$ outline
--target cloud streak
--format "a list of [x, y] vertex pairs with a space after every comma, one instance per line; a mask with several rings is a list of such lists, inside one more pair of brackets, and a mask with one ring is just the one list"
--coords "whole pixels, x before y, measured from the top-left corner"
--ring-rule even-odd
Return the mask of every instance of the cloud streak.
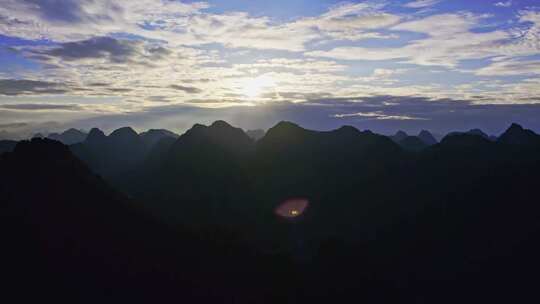
[[413, 1], [406, 4], [403, 6], [410, 8], [421, 8], [430, 7], [435, 5], [442, 1], [439, 0], [415, 0], [417, 1]]
[[48, 110], [52, 110], [75, 111], [79, 111], [83, 109], [82, 107], [76, 104], [25, 104], [19, 103], [21, 104], [14, 104], [0, 105], [0, 108], [4, 109], [13, 110], [35, 111]]
[[16, 95], [33, 94], [60, 94], [68, 92], [63, 86], [57, 83], [36, 80], [18, 79], [0, 79], [0, 95], [5, 95], [12, 96]]
[[175, 90], [177, 90], [192, 94], [196, 93], [200, 93], [203, 91], [200, 89], [195, 87], [179, 85], [173, 85], [175, 84], [169, 86], [169, 87]]
[[387, 115], [385, 114], [381, 111], [377, 111], [375, 112], [361, 112], [351, 113], [339, 114], [335, 114], [331, 117], [338, 118], [349, 118], [356, 117], [369, 119], [382, 120], [430, 120], [426, 118], [415, 117], [404, 115]]

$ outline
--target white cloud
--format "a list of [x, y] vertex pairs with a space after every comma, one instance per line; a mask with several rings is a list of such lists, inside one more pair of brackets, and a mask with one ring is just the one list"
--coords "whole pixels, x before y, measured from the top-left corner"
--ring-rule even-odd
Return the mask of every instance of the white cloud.
[[274, 49], [296, 51], [303, 51], [306, 43], [316, 39], [336, 39], [357, 40], [369, 38], [389, 38], [373, 31], [397, 23], [400, 18], [395, 15], [383, 12], [380, 5], [363, 4], [345, 4], [331, 8], [328, 12], [320, 16], [301, 19], [287, 23], [277, 23], [265, 16], [253, 17], [244, 12], [229, 12], [220, 14], [208, 13], [209, 4], [202, 2], [189, 3], [165, 0], [118, 1], [106, 0], [63, 0], [54, 3], [45, 1], [36, 3], [23, 0], [4, 0], [0, 9], [0, 34], [28, 39], [46, 39], [61, 42], [85, 40], [95, 36], [104, 36], [121, 33], [165, 41], [172, 45], [201, 45], [211, 43], [218, 43], [235, 48]]
[[361, 30], [370, 30], [387, 27], [397, 23], [400, 19], [399, 16], [383, 12], [377, 7], [373, 7], [363, 3], [359, 4], [349, 4], [336, 7], [321, 16], [313, 18], [305, 18], [293, 24], [297, 26], [308, 26], [315, 27], [321, 30], [330, 32], [334, 31]]
[[333, 58], [341, 60], [388, 60], [395, 59], [406, 58], [408, 55], [401, 52], [397, 49], [385, 48], [387, 49], [382, 49], [372, 48], [374, 49], [359, 47], [339, 47], [333, 49], [329, 51], [315, 51], [307, 52], [306, 55], [309, 56], [316, 57]]
[[364, 82], [368, 82], [373, 85], [376, 84], [383, 84], [387, 85], [391, 84], [395, 84], [399, 81], [393, 77], [405, 73], [408, 69], [391, 69], [377, 68], [373, 70], [372, 75], [365, 77], [354, 78], [356, 80]]
[[403, 73], [407, 70], [405, 69], [386, 69], [378, 68], [374, 70], [373, 75], [375, 77], [383, 78], [387, 78], [394, 75]]
[[540, 60], [517, 60], [509, 59], [511, 60], [496, 61], [489, 65], [485, 67], [475, 70], [475, 74], [481, 76], [501, 76], [524, 75], [540, 75]]
[[477, 103], [502, 104], [536, 104], [540, 103], [540, 78], [532, 78], [512, 83], [499, 83], [493, 90], [482, 93], [489, 98], [484, 102], [481, 101]]
[[328, 51], [319, 51], [307, 52], [308, 56], [324, 57], [348, 60], [398, 60], [419, 65], [427, 65], [455, 67], [461, 60], [486, 58], [500, 54], [499, 47], [505, 40], [512, 37], [509, 32], [498, 30], [487, 32], [471, 32], [485, 16], [462, 13], [460, 14], [440, 14], [402, 23], [392, 27], [391, 30], [407, 31], [427, 34], [427, 38], [415, 40], [402, 47], [394, 48], [339, 47]]
[[193, 3], [189, 4], [177, 1], [152, 0], [130, 1], [132, 2], [105, 0], [71, 0], [49, 1], [3, 0], [0, 9], [0, 33], [7, 35], [30, 39], [49, 39], [60, 42], [82, 40], [97, 35], [104, 35], [112, 33], [144, 33], [140, 25], [147, 25], [152, 26], [164, 20], [171, 20], [194, 14], [207, 7], [206, 3]]
[[279, 58], [274, 58], [270, 59], [262, 59], [258, 60], [253, 63], [233, 64], [233, 68], [240, 70], [251, 71], [255, 69], [259, 71], [262, 70], [274, 71], [281, 70], [290, 70], [305, 73], [312, 72], [325, 73], [340, 72], [344, 71], [347, 67], [346, 65], [340, 64], [335, 61], [322, 60], [318, 60], [311, 58], [301, 59]]
[[[433, 15], [433, 11], [407, 16], [389, 11], [392, 7], [382, 2], [345, 3], [335, 6], [319, 16], [303, 17], [284, 22], [261, 15], [254, 16], [244, 12], [215, 13], [208, 9], [210, 4], [162, 0], [121, 1], [103, 0], [0, 0], [0, 34], [33, 40], [46, 38], [47, 44], [14, 47], [25, 57], [40, 64], [40, 69], [0, 71], [1, 78], [61, 84], [60, 88], [26, 90], [16, 93], [25, 97], [61, 94], [77, 97], [116, 98], [122, 102], [103, 108], [112, 111], [133, 111], [154, 104], [195, 103], [207, 106], [254, 103], [279, 100], [304, 101], [310, 96], [342, 96], [388, 94], [403, 96], [419, 95], [433, 97], [465, 98], [477, 93], [478, 87], [462, 87], [457, 91], [444, 86], [443, 73], [432, 83], [420, 84], [408, 79], [407, 85], [400, 85], [396, 75], [404, 72], [399, 64], [409, 63], [421, 66], [439, 66], [461, 71], [459, 64], [467, 60], [481, 59], [489, 61], [487, 67], [469, 70], [471, 76], [538, 75], [539, 63], [528, 57], [540, 54], [540, 12], [532, 9], [519, 12], [517, 21], [507, 24], [511, 28], [484, 27], [491, 21], [489, 15], [460, 12]], [[411, 36], [405, 32], [420, 33], [408, 41], [399, 40], [399, 47], [366, 47], [357, 42], [364, 39], [394, 39]], [[525, 87], [532, 91], [530, 82], [512, 86], [492, 88], [506, 91], [504, 96], [488, 95], [494, 101], [511, 102], [511, 90], [519, 91], [518, 103], [527, 93]], [[245, 85], [260, 77], [271, 80], [272, 86], [263, 86], [255, 99], [242, 96]], [[365, 73], [371, 69], [338, 60], [357, 60], [386, 61], [383, 68], [375, 68], [371, 75]], [[406, 6], [414, 8], [425, 8], [439, 1], [409, 1]], [[258, 49], [293, 51], [287, 52], [259, 52]], [[364, 77], [353, 76], [358, 70]]]
[[534, 55], [540, 53], [540, 11], [521, 11], [519, 21], [521, 26], [512, 29], [511, 34], [512, 38], [509, 42], [498, 46], [501, 54], [509, 57]]
[[512, 1], [508, 1], [504, 2], [498, 2], [494, 4], [495, 6], [500, 7], [508, 7], [512, 6]]
[[433, 6], [439, 3], [441, 1], [439, 0], [415, 0], [417, 1], [413, 1], [406, 4], [403, 6], [410, 8], [423, 8]]
[[331, 117], [338, 118], [347, 118], [356, 117], [372, 119], [379, 120], [427, 120], [424, 118], [416, 117], [404, 115], [389, 115], [385, 114], [381, 111], [377, 111], [373, 112], [359, 112], [355, 113], [337, 114], [336, 114]]
[[383, 29], [398, 23], [401, 17], [383, 11], [384, 5], [382, 4], [377, 5], [369, 3], [361, 3], [355, 4], [349, 3], [345, 3], [332, 8], [326, 13], [316, 17], [303, 18], [289, 24], [288, 26], [292, 28], [304, 29], [308, 29], [318, 34], [320, 39], [329, 40], [347, 40], [354, 41], [371, 38], [380, 39], [396, 38], [394, 35], [384, 35], [375, 30]]

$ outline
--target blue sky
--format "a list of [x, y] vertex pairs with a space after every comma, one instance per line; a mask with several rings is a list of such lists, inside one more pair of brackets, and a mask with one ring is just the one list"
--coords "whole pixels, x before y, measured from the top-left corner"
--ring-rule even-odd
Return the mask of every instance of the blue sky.
[[36, 131], [53, 132], [70, 127], [85, 128], [96, 126], [107, 130], [130, 125], [141, 131], [147, 128], [163, 127], [182, 132], [194, 123], [222, 118], [245, 128], [268, 127], [280, 120], [290, 119], [316, 129], [330, 129], [345, 124], [387, 133], [402, 129], [414, 132], [426, 128], [442, 132], [478, 127], [497, 134], [513, 121], [540, 131], [540, 76], [540, 5], [531, 0], [493, 1], [431, 0], [375, 1], [283, 0], [269, 1], [226, 0], [206, 1], [143, 0], [134, 1], [89, 0], [0, 0], [0, 137], [23, 137]]

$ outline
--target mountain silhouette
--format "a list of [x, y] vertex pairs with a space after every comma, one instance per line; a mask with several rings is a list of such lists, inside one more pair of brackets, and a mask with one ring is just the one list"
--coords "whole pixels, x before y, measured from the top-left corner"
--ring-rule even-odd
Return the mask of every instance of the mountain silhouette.
[[421, 140], [427, 145], [429, 146], [437, 144], [438, 142], [435, 138], [430, 132], [426, 130], [423, 130], [419, 133], [418, 138]]
[[407, 137], [408, 136], [410, 136], [407, 133], [401, 130], [398, 130], [395, 135], [391, 136], [392, 140], [397, 143], [401, 141]]
[[[140, 180], [128, 183], [126, 191], [138, 197], [152, 197], [154, 201], [152, 208], [153, 212], [170, 217], [180, 217], [183, 221], [198, 225], [210, 222], [221, 225], [246, 220], [245, 216], [239, 214], [231, 204], [236, 203], [240, 205], [246, 194], [244, 190], [248, 185], [244, 162], [254, 150], [254, 143], [241, 129], [233, 127], [224, 121], [217, 121], [209, 126], [196, 124], [172, 143], [170, 139], [162, 139], [150, 153], [145, 166], [139, 169]], [[185, 204], [170, 204], [175, 201], [181, 201]]]
[[416, 303], [497, 302], [522, 302], [538, 298], [534, 278], [540, 269], [540, 225], [536, 186], [540, 176], [540, 157], [536, 134], [514, 124], [495, 142], [476, 132], [451, 133], [430, 147], [415, 135], [404, 138], [412, 145], [396, 144], [391, 138], [348, 126], [328, 131], [311, 131], [291, 122], [279, 122], [256, 142], [242, 130], [219, 120], [208, 126], [197, 124], [177, 138], [165, 135], [151, 147], [131, 128], [118, 129], [108, 136], [94, 128], [84, 142], [67, 147], [56, 141], [41, 139], [20, 142], [12, 152], [0, 154], [0, 190], [3, 232], [5, 268], [14, 283], [29, 290], [42, 286], [37, 293], [17, 292], [24, 296], [49, 294], [58, 290], [91, 302], [103, 301], [104, 290], [110, 290], [118, 299], [148, 302], [157, 295], [192, 302], [225, 299], [235, 302], [283, 302], [302, 303], [347, 301], [351, 298], [370, 303]]
[[448, 133], [446, 136], [446, 137], [458, 135], [468, 135], [475, 136], [492, 141], [496, 141], [497, 139], [496, 137], [490, 136], [488, 135], [480, 129], [476, 128], [465, 132], [456, 132], [456, 131]]
[[408, 151], [412, 151], [417, 152], [422, 150], [429, 146], [426, 142], [419, 137], [417, 136], [408, 136], [406, 137], [397, 143], [402, 147], [402, 148]]
[[449, 135], [445, 136], [441, 142], [441, 146], [448, 147], [459, 147], [461, 148], [474, 147], [490, 145], [491, 141], [484, 137], [475, 134], [463, 133], [454, 133]]
[[161, 139], [166, 138], [171, 138], [175, 139], [179, 137], [179, 135], [168, 130], [162, 129], [151, 129], [147, 131], [139, 134], [144, 143], [150, 148], [157, 144]]
[[146, 145], [138, 134], [130, 127], [123, 127], [112, 132], [107, 138], [108, 147], [107, 148], [109, 155], [115, 163], [126, 163], [126, 166], [137, 163], [144, 159], [147, 149]]
[[313, 157], [320, 153], [342, 152], [347, 156], [352, 155], [359, 157], [374, 148], [387, 149], [397, 151], [397, 146], [390, 141], [387, 137], [375, 134], [370, 131], [362, 131], [350, 126], [345, 126], [335, 130], [322, 132], [307, 130], [293, 123], [287, 122], [281, 122], [269, 129], [264, 137], [257, 142], [257, 152], [266, 153], [277, 153], [291, 157], [299, 154], [308, 157], [311, 152]]
[[[181, 228], [175, 228], [156, 221], [135, 206], [133, 202], [107, 185], [104, 180], [95, 175], [61, 143], [46, 138], [19, 142], [13, 152], [0, 155], [0, 194], [2, 198], [0, 220], [3, 247], [0, 254], [3, 278], [10, 278], [5, 284], [4, 296], [13, 295], [18, 301], [33, 302], [44, 297], [61, 302], [89, 303], [127, 300], [137, 303], [148, 303], [159, 299], [195, 303], [207, 303], [217, 299], [239, 301], [243, 303], [273, 303], [279, 294], [291, 294], [293, 288], [285, 287], [293, 281], [282, 277], [274, 270], [292, 266], [285, 260], [250, 252], [233, 237], [214, 230], [211, 234], [192, 234]], [[275, 292], [285, 282], [284, 289]]]
[[518, 124], [514, 123], [498, 138], [498, 142], [501, 143], [511, 145], [540, 145], [540, 136], [532, 131], [524, 128]]
[[[301, 225], [314, 238], [319, 238], [324, 235], [328, 235], [332, 231], [341, 235], [360, 233], [372, 233], [368, 227], [371, 220], [358, 215], [369, 209], [374, 209], [378, 205], [382, 208], [384, 198], [378, 193], [384, 193], [382, 185], [374, 184], [373, 181], [392, 176], [403, 156], [402, 150], [386, 136], [377, 135], [369, 131], [360, 131], [353, 127], [347, 126], [331, 131], [320, 132], [308, 130], [289, 122], [281, 122], [269, 129], [264, 137], [256, 143], [256, 151], [251, 167], [254, 192], [258, 201], [259, 215], [257, 222], [267, 223], [267, 227], [263, 227], [269, 238], [280, 240], [285, 239], [288, 229], [280, 220], [270, 217], [274, 210], [283, 202], [292, 198], [303, 198], [310, 202]], [[370, 200], [357, 205], [350, 198], [360, 190]], [[371, 211], [374, 220], [376, 211]], [[363, 224], [350, 225], [359, 221]]]
[[253, 145], [253, 141], [246, 135], [242, 129], [233, 127], [224, 121], [217, 121], [208, 126], [197, 124], [180, 137], [172, 148], [173, 149], [172, 154], [182, 153], [185, 148], [184, 145], [192, 145], [202, 148], [206, 146], [213, 146], [227, 151], [228, 153], [239, 156], [243, 156], [249, 153], [251, 148]]
[[138, 134], [130, 127], [123, 127], [113, 131], [108, 137], [110, 141], [115, 143], [116, 144], [127, 144], [129, 145], [140, 141], [140, 138]]
[[489, 136], [480, 129], [472, 129], [467, 132], [467, 134], [468, 134], [480, 136], [486, 139], [490, 139], [491, 140]]
[[106, 136], [103, 131], [97, 128], [92, 128], [89, 133], [86, 139], [85, 140], [85, 144], [98, 146], [104, 144], [106, 141]]
[[[0, 194], [2, 198], [2, 228], [10, 231], [3, 240], [2, 265], [4, 270], [11, 274], [11, 283], [15, 287], [33, 288], [44, 296], [81, 301], [99, 297], [99, 289], [104, 290], [116, 284], [119, 289], [126, 288], [131, 283], [135, 283], [136, 277], [118, 277], [118, 272], [129, 273], [120, 259], [140, 258], [140, 271], [147, 271], [143, 265], [147, 249], [139, 238], [153, 225], [128, 207], [129, 202], [88, 170], [83, 163], [72, 155], [68, 148], [59, 142], [47, 139], [33, 139], [20, 142], [12, 153], [3, 154], [0, 160]], [[25, 299], [38, 296], [31, 293], [19, 293], [16, 297]], [[4, 263], [9, 257], [9, 264]], [[122, 282], [117, 279], [127, 280]]]
[[96, 128], [92, 128], [84, 142], [72, 145], [70, 147], [74, 154], [86, 163], [93, 171], [102, 176], [110, 182], [115, 183], [118, 179], [122, 180], [124, 174], [128, 174], [144, 161], [150, 149], [139, 135], [131, 127], [124, 127], [113, 131], [108, 137], [100, 130]]
[[78, 143], [82, 142], [86, 139], [87, 135], [87, 134], [79, 130], [71, 128], [65, 131], [60, 134], [56, 133], [52, 133], [47, 136], [47, 138], [59, 141], [67, 145], [75, 144]]

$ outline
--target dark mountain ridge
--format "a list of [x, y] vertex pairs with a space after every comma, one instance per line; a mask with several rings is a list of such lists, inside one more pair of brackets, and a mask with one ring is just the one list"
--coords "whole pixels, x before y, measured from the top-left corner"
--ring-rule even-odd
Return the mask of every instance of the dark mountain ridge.
[[498, 138], [498, 142], [501, 143], [511, 145], [523, 145], [532, 146], [540, 144], [540, 135], [536, 134], [531, 130], [525, 129], [521, 126], [514, 123]]
[[[68, 148], [57, 142], [38, 139], [18, 144], [14, 151], [0, 155], [0, 194], [4, 198], [3, 231], [18, 231], [5, 239], [14, 245], [5, 254], [15, 262], [8, 273], [22, 282], [26, 274], [36, 272], [38, 281], [52, 276], [51, 284], [79, 295], [100, 294], [90, 291], [120, 284], [119, 295], [135, 286], [144, 296], [167, 295], [177, 287], [189, 294], [209, 291], [202, 286], [210, 286], [217, 298], [242, 295], [243, 302], [266, 299], [270, 302], [328, 302], [353, 298], [368, 302], [433, 303], [523, 301], [537, 298], [534, 277], [539, 270], [540, 209], [535, 200], [538, 195], [536, 184], [540, 177], [539, 135], [514, 124], [495, 142], [477, 134], [451, 133], [438, 143], [410, 153], [387, 137], [347, 126], [324, 132], [308, 130], [290, 122], [282, 122], [269, 129], [263, 138], [255, 142], [240, 129], [219, 120], [210, 126], [196, 125], [178, 138], [162, 138], [138, 162], [128, 163], [116, 178], [105, 177], [108, 182], [131, 198], [113, 190], [86, 166], [70, 153], [77, 150], [89, 152], [89, 159], [110, 167], [111, 151], [120, 156], [145, 145], [140, 135], [127, 127], [107, 136], [96, 129], [91, 131], [85, 143]], [[78, 273], [91, 275], [82, 288], [71, 278]], [[294, 207], [284, 217], [280, 211], [291, 202]], [[40, 239], [51, 245], [41, 254]], [[134, 299], [145, 299], [136, 291]], [[51, 269], [59, 269], [57, 277]], [[25, 248], [22, 255], [16, 248]]]

